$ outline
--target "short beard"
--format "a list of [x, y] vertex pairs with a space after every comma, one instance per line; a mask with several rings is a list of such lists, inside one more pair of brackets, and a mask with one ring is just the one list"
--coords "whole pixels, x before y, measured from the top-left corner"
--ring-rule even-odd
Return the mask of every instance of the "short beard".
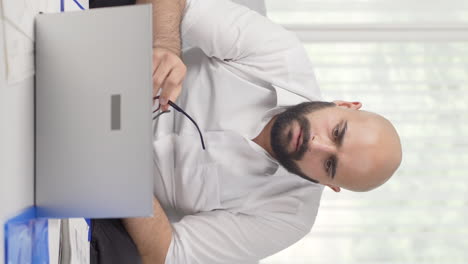
[[[318, 101], [314, 101], [312, 102], [306, 102], [293, 106], [288, 107], [284, 112], [278, 114], [271, 130], [270, 143], [276, 159], [286, 170], [314, 183], [318, 183], [318, 181], [306, 176], [298, 166], [296, 162], [302, 159], [307, 150], [310, 137], [310, 124], [305, 115], [325, 108], [337, 106], [334, 103]], [[292, 138], [292, 130], [287, 135], [284, 131], [295, 122], [297, 122], [300, 126], [302, 130], [303, 141], [296, 152], [289, 153], [287, 150]]]

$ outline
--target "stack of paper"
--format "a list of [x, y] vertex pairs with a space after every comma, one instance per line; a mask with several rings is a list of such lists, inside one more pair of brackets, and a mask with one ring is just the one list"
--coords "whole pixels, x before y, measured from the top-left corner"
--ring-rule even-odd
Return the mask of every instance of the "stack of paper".
[[49, 249], [48, 247], [49, 253], [49, 263], [52, 264], [58, 264], [59, 262], [60, 237], [61, 225], [61, 220], [59, 219], [48, 219], [48, 233]]
[[6, 79], [8, 84], [16, 83], [33, 76], [35, 71], [34, 66], [34, 17], [41, 12], [46, 13], [55, 13], [63, 11], [71, 11], [85, 9], [89, 8], [89, 0], [24, 0], [20, 1], [16, 0], [0, 0], [0, 27], [3, 23], [3, 30], [4, 36], [0, 36], [0, 41], [4, 40], [5, 50], [5, 54], [4, 61], [0, 62], [6, 66]]
[[[60, 238], [59, 249], [58, 264], [83, 264], [90, 263], [90, 244], [88, 241], [88, 232], [89, 228], [85, 220], [81, 218], [75, 218], [71, 219], [61, 219]], [[50, 263], [52, 264], [52, 258], [50, 258], [51, 262]]]

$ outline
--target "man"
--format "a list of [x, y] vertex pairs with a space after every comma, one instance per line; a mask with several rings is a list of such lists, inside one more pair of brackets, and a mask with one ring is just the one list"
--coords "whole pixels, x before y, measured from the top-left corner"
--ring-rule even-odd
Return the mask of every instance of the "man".
[[[377, 187], [389, 179], [401, 162], [401, 148], [398, 135], [388, 120], [376, 114], [359, 110], [362, 103], [338, 101], [332, 103], [322, 102], [310, 63], [302, 46], [295, 36], [253, 11], [225, 0], [153, 0], [154, 20], [154, 94], [159, 94], [163, 110], [170, 109], [167, 100], [175, 102], [195, 119], [203, 132], [207, 149], [201, 149], [197, 131], [189, 120], [179, 113], [173, 111], [157, 118], [154, 125], [155, 179], [154, 217], [125, 219], [123, 223], [136, 245], [144, 263], [254, 263], [295, 243], [309, 232], [315, 220], [323, 187], [327, 186], [337, 192], [342, 188], [354, 191], [367, 191]], [[180, 37], [186, 49], [183, 56], [187, 69], [178, 56], [180, 52]]]

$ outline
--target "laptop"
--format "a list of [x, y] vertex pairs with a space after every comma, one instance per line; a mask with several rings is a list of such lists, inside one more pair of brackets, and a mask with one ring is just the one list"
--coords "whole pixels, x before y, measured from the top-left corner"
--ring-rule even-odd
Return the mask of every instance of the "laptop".
[[107, 218], [145, 216], [152, 214], [153, 183], [152, 116], [152, 26], [151, 5], [135, 5], [53, 14], [41, 14], [36, 17], [35, 26], [36, 47], [35, 122], [35, 202], [39, 215], [45, 217], [70, 217]]

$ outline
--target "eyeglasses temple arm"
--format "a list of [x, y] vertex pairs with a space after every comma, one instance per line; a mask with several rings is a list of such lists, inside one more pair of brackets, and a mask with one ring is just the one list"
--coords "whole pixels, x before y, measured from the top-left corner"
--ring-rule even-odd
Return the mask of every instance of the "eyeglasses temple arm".
[[205, 146], [203, 137], [198, 125], [197, 124], [185, 111], [180, 108], [175, 104], [171, 101], [169, 99], [168, 104], [170, 105], [175, 109], [183, 114], [188, 118], [191, 120], [191, 121], [196, 127], [200, 136], [201, 141], [202, 145], [202, 147], [205, 151]]

